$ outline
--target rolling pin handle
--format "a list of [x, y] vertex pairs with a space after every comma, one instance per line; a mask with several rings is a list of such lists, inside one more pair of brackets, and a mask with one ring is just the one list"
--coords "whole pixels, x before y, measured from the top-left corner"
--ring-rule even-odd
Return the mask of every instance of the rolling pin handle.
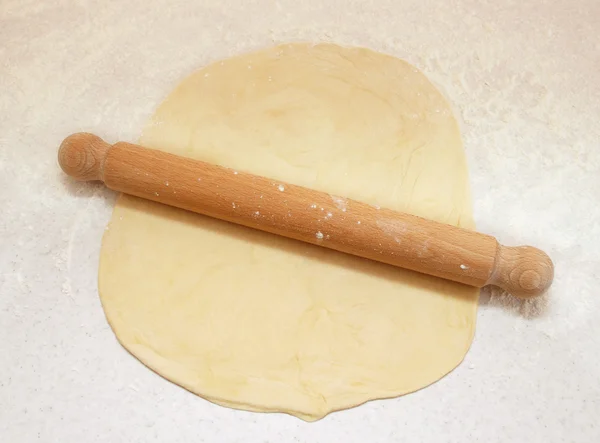
[[534, 297], [543, 294], [550, 286], [553, 280], [554, 272], [554, 268], [553, 263], [549, 256], [542, 251], [534, 247], [529, 246], [509, 247], [498, 245], [498, 250], [492, 274], [486, 284], [489, 284], [497, 286], [516, 296], [524, 298]]
[[64, 139], [59, 149], [58, 160], [61, 169], [68, 175], [80, 181], [87, 181], [98, 180], [103, 181], [103, 172], [106, 156], [111, 146], [96, 135], [82, 132], [73, 134]]

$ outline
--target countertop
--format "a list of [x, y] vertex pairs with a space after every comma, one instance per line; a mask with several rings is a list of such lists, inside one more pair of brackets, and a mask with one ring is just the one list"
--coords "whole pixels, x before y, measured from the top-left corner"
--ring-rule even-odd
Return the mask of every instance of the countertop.
[[[33, 1], [3, 0], [0, 6], [0, 392], [0, 442], [186, 442], [190, 441], [255, 442], [465, 442], [600, 442], [600, 145], [600, 2], [593, 0], [470, 0], [274, 1]], [[533, 244], [547, 251], [556, 263], [556, 278], [548, 297], [527, 304], [495, 291], [482, 291], [475, 341], [463, 364], [436, 384], [401, 398], [371, 402], [310, 424], [286, 415], [243, 412], [216, 406], [166, 381], [142, 365], [118, 344], [104, 317], [96, 289], [100, 241], [117, 195], [98, 184], [75, 183], [63, 175], [56, 162], [57, 147], [67, 134], [85, 129], [111, 140], [135, 141], [149, 115], [180, 79], [211, 61], [280, 43], [295, 41], [324, 41], [368, 47], [406, 59], [417, 66], [445, 92], [461, 120], [478, 228], [499, 238], [505, 244]]]

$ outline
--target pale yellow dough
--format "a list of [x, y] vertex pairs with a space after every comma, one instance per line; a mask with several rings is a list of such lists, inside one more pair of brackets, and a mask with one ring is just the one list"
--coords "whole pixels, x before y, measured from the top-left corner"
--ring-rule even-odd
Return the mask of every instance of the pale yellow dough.
[[[415, 391], [441, 378], [461, 362], [473, 338], [478, 293], [476, 289], [266, 234], [128, 196], [121, 196], [103, 240], [99, 275], [100, 297], [109, 322], [122, 345], [158, 374], [213, 402], [245, 410], [286, 412], [310, 421], [372, 399], [393, 397]], [[293, 43], [215, 63], [186, 78], [156, 111], [140, 141], [143, 145], [379, 205], [473, 229], [466, 165], [458, 126], [445, 99], [419, 71], [403, 61], [365, 49]]]

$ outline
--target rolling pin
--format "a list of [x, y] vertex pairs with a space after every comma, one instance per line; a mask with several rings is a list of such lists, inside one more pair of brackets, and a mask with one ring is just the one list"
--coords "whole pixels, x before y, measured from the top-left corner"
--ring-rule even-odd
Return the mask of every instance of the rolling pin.
[[544, 252], [531, 246], [504, 247], [492, 236], [340, 197], [271, 179], [123, 142], [111, 145], [90, 133], [77, 133], [66, 138], [59, 147], [58, 160], [63, 172], [79, 180], [101, 180], [110, 189], [223, 220], [403, 268], [477, 287], [495, 285], [518, 297], [530, 297], [542, 294], [552, 284], [554, 270], [552, 261]]

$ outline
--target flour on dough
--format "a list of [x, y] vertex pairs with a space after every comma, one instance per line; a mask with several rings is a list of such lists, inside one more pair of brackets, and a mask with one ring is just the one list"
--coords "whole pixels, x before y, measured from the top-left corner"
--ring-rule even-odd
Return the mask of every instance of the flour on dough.
[[[215, 403], [246, 410], [287, 412], [307, 420], [316, 420], [333, 411], [352, 407], [372, 399], [393, 397], [415, 391], [440, 379], [461, 362], [473, 338], [478, 293], [476, 289], [263, 233], [128, 196], [120, 196], [102, 244], [98, 286], [106, 316], [120, 342], [142, 362], [166, 378]], [[214, 63], [188, 77], [170, 94], [147, 125], [140, 144], [346, 197], [473, 229], [467, 172], [458, 125], [442, 95], [418, 70], [401, 60], [365, 49], [293, 43]]]

